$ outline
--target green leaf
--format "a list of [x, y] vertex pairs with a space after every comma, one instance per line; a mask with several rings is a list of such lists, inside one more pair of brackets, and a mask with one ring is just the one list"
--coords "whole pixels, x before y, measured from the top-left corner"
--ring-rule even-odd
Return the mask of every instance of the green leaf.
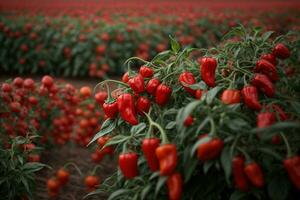
[[155, 192], [155, 194], [156, 198], [160, 190], [167, 180], [167, 177], [165, 176], [160, 176], [156, 185]]
[[203, 165], [203, 173], [206, 174], [208, 173], [209, 169], [213, 166], [214, 162], [215, 161], [209, 160], [211, 161], [206, 161]]
[[172, 129], [176, 126], [176, 122], [174, 121], [169, 122], [166, 126], [165, 129]]
[[132, 135], [138, 134], [143, 131], [146, 127], [146, 124], [144, 123], [139, 123], [139, 124], [132, 127], [130, 131]]
[[180, 49], [180, 46], [178, 42], [171, 36], [169, 36], [171, 45], [171, 48], [174, 53], [178, 53]]
[[233, 192], [230, 197], [230, 200], [244, 200], [247, 195], [247, 193], [241, 192], [237, 190]]
[[207, 92], [206, 97], [206, 101], [208, 105], [210, 105], [217, 94], [221, 89], [221, 87], [217, 86]]
[[142, 190], [141, 195], [141, 200], [143, 200], [147, 197], [146, 196], [150, 190], [151, 189], [151, 185], [150, 184], [148, 185]]
[[270, 137], [266, 134], [271, 133], [278, 132], [294, 128], [299, 129], [300, 129], [300, 124], [296, 122], [278, 122], [268, 127], [262, 128], [255, 128], [251, 130], [251, 133], [255, 133], [254, 134], [259, 133], [263, 133], [265, 134], [261, 134], [263, 138], [264, 137]]
[[221, 157], [221, 164], [225, 174], [225, 178], [228, 184], [230, 184], [230, 180], [229, 180], [230, 178], [232, 166], [232, 159], [230, 151], [230, 147], [225, 147], [222, 152]]
[[269, 38], [274, 32], [275, 31], [268, 31], [266, 32], [261, 36], [263, 40], [263, 42], [267, 41]]
[[108, 199], [108, 200], [112, 200], [118, 197], [119, 196], [123, 195], [127, 193], [130, 193], [130, 190], [128, 189], [120, 189], [118, 190], [117, 190], [110, 195]]
[[289, 184], [285, 178], [281, 175], [280, 177], [277, 173], [274, 177], [273, 175], [272, 178], [268, 185], [268, 193], [272, 200], [285, 200], [288, 198], [289, 192]]
[[115, 129], [117, 120], [107, 119], [103, 124], [100, 131], [97, 133], [89, 143], [87, 146], [88, 146], [99, 138], [111, 132]]
[[113, 145], [125, 142], [125, 141], [130, 139], [132, 137], [128, 136], [121, 135], [117, 135], [115, 136], [108, 141], [103, 147], [103, 148]]
[[41, 163], [33, 162], [29, 162], [25, 164], [22, 168], [23, 171], [26, 171], [26, 173], [31, 173], [36, 172], [40, 170], [45, 167], [49, 167], [46, 165]]

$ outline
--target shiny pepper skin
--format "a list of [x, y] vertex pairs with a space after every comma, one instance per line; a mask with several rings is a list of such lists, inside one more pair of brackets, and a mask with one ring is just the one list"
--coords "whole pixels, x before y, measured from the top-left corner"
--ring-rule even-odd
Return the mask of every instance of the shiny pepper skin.
[[147, 84], [146, 87], [146, 91], [150, 94], [155, 95], [155, 92], [157, 88], [160, 84], [160, 81], [158, 79], [154, 78], [152, 79], [150, 79]]
[[273, 54], [264, 54], [262, 55], [261, 55], [260, 59], [263, 59], [269, 61], [271, 63], [272, 63], [275, 67], [277, 63], [276, 58]]
[[159, 169], [159, 165], [158, 160], [156, 156], [156, 149], [159, 147], [160, 143], [160, 139], [156, 138], [147, 138], [143, 140], [142, 145], [142, 150], [145, 158], [151, 171], [155, 172], [156, 171]]
[[300, 156], [295, 156], [288, 158], [283, 161], [284, 167], [287, 172], [289, 177], [291, 181], [298, 190], [300, 190]]
[[249, 190], [249, 182], [246, 175], [244, 171], [245, 163], [245, 159], [241, 156], [237, 156], [233, 158], [232, 163], [232, 172], [234, 180], [235, 186], [238, 189], [245, 192]]
[[276, 57], [280, 59], [285, 59], [289, 58], [291, 54], [289, 50], [284, 44], [280, 43], [276, 45], [273, 49], [272, 54]]
[[142, 66], [141, 68], [140, 66], [139, 73], [139, 74], [143, 76], [144, 78], [148, 78], [152, 77], [154, 73], [153, 69], [151, 69], [151, 68], [146, 66]]
[[173, 144], [164, 144], [156, 148], [155, 152], [157, 157], [159, 161], [159, 165], [160, 175], [165, 176], [171, 175], [174, 171], [177, 165], [177, 153], [176, 146]]
[[122, 82], [127, 83], [129, 80], [129, 73], [127, 72], [123, 74], [122, 78]]
[[103, 106], [103, 110], [106, 116], [111, 119], [115, 118], [118, 112], [118, 105], [116, 101], [115, 102], [109, 103], [103, 103], [102, 108]]
[[192, 89], [185, 85], [192, 85], [196, 83], [196, 81], [194, 75], [190, 72], [184, 72], [182, 73], [181, 73], [179, 77], [179, 81], [185, 90], [193, 96], [195, 95], [196, 90]]
[[252, 163], [247, 164], [244, 169], [245, 173], [247, 176], [249, 180], [255, 187], [260, 188], [264, 187], [265, 182], [263, 173], [261, 168], [256, 162], [252, 162]]
[[167, 182], [168, 192], [169, 200], [179, 200], [181, 197], [183, 185], [183, 180], [181, 174], [177, 172], [168, 177]]
[[217, 66], [217, 62], [215, 58], [211, 58], [205, 57], [200, 60], [200, 63], [198, 59], [199, 64], [201, 64], [200, 70], [201, 72], [201, 79], [210, 87], [214, 87], [215, 85], [215, 71]]
[[224, 90], [221, 96], [221, 99], [224, 104], [233, 104], [240, 103], [240, 92], [239, 90], [231, 89], [226, 89], [228, 90]]
[[129, 79], [128, 83], [131, 88], [134, 92], [138, 94], [144, 92], [145, 88], [144, 80], [143, 76], [139, 75], [138, 75], [134, 77], [130, 79]]
[[126, 179], [131, 179], [138, 175], [138, 164], [137, 166], [138, 157], [137, 153], [133, 153], [133, 152], [131, 153], [123, 153], [119, 155], [119, 166], [122, 173]]
[[164, 84], [160, 84], [157, 88], [155, 94], [155, 101], [158, 105], [163, 106], [167, 104], [171, 95], [172, 91], [172, 89], [168, 86]]
[[141, 96], [139, 97], [138, 98], [136, 104], [136, 109], [139, 114], [144, 115], [144, 111], [146, 113], [148, 113], [149, 110], [151, 105], [151, 102], [147, 97]]
[[267, 127], [275, 123], [276, 121], [276, 117], [274, 113], [272, 112], [262, 112], [264, 113], [259, 113], [257, 117], [257, 126], [258, 128], [262, 128]]
[[262, 73], [266, 75], [274, 82], [278, 80], [279, 80], [279, 78], [276, 67], [270, 62], [266, 60], [262, 59], [258, 61], [257, 60], [256, 66], [254, 70], [255, 72]]
[[250, 108], [256, 110], [261, 110], [262, 108], [262, 106], [258, 100], [258, 92], [256, 87], [249, 85], [247, 86], [246, 86], [242, 89], [241, 93], [244, 100], [244, 103]]
[[[203, 161], [212, 160], [218, 157], [221, 153], [224, 146], [224, 141], [218, 138], [214, 138], [206, 142], [199, 145], [197, 149], [197, 156], [199, 160]], [[202, 137], [201, 136], [201, 140], [203, 137], [208, 137], [207, 135]]]
[[127, 93], [120, 95], [117, 99], [118, 109], [123, 120], [124, 120], [130, 124], [133, 125], [137, 125], [138, 123], [137, 117], [136, 114], [134, 102], [134, 98], [131, 94]]
[[253, 78], [251, 83], [255, 86], [265, 94], [269, 97], [273, 97], [275, 93], [275, 88], [273, 84], [270, 79], [266, 75], [257, 73], [258, 74], [255, 74]]

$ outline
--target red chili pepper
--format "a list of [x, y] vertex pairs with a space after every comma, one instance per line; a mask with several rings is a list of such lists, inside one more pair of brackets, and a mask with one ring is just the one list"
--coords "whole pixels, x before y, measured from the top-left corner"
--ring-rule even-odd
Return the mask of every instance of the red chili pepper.
[[141, 66], [143, 67], [140, 67], [139, 71], [139, 75], [140, 73], [143, 77], [148, 78], [152, 77], [154, 73], [153, 69], [150, 69], [152, 68], [145, 66]]
[[103, 91], [101, 91], [95, 94], [95, 99], [98, 104], [101, 105], [104, 103], [108, 96], [107, 92]]
[[276, 81], [280, 79], [279, 78], [276, 67], [270, 62], [266, 60], [262, 59], [258, 61], [257, 60], [256, 66], [254, 70], [255, 72], [259, 72], [264, 74], [268, 76], [272, 81]]
[[194, 96], [196, 91], [196, 90], [190, 88], [186, 85], [192, 85], [196, 83], [196, 81], [194, 75], [190, 72], [185, 72], [181, 73], [179, 77], [179, 81], [184, 88], [187, 92]]
[[269, 97], [273, 97], [275, 93], [275, 88], [273, 84], [270, 79], [266, 75], [262, 74], [255, 74], [252, 80], [252, 84], [258, 88], [260, 90]]
[[136, 104], [136, 108], [138, 113], [142, 115], [144, 115], [144, 111], [146, 113], [148, 113], [149, 110], [151, 105], [151, 102], [147, 97], [141, 96], [139, 97], [138, 98]]
[[121, 171], [125, 178], [130, 179], [131, 179], [138, 175], [138, 167], [137, 165], [138, 157], [137, 153], [133, 153], [134, 152], [130, 153], [123, 153], [119, 155], [119, 166]]
[[294, 156], [289, 158], [288, 158], [283, 161], [284, 167], [286, 170], [291, 181], [298, 190], [300, 190], [300, 156]]
[[240, 103], [240, 91], [235, 89], [226, 89], [228, 90], [224, 90], [221, 97], [222, 102], [226, 104], [233, 104]]
[[194, 118], [190, 115], [185, 119], [184, 124], [184, 126], [187, 127], [191, 126], [193, 124], [194, 120]]
[[264, 187], [265, 182], [264, 180], [264, 176], [261, 168], [256, 162], [252, 162], [252, 163], [247, 164], [244, 169], [245, 173], [252, 184], [256, 187], [260, 188]]
[[272, 52], [274, 56], [275, 56], [280, 59], [285, 59], [289, 58], [291, 54], [289, 50], [284, 44], [280, 43], [278, 44], [274, 47], [274, 48]]
[[116, 101], [115, 102], [109, 103], [103, 103], [102, 108], [103, 106], [103, 110], [106, 116], [111, 119], [115, 118], [117, 113], [118, 113], [118, 105]]
[[[199, 160], [204, 161], [211, 160], [217, 158], [220, 154], [221, 153], [224, 146], [224, 141], [218, 138], [214, 138], [210, 140], [199, 145], [197, 149], [197, 155]], [[204, 137], [210, 137], [206, 134], [200, 137], [201, 140]]]
[[167, 181], [167, 185], [168, 189], [169, 200], [179, 200], [181, 197], [182, 192], [183, 182], [181, 174], [177, 172], [168, 177]]
[[169, 86], [162, 84], [161, 84], [157, 87], [155, 95], [155, 101], [158, 105], [162, 106], [168, 103], [170, 97], [172, 92], [172, 90]]
[[201, 73], [201, 79], [210, 87], [214, 87], [215, 85], [215, 71], [217, 66], [217, 62], [215, 58], [209, 58], [205, 57], [200, 60], [200, 62], [198, 59], [199, 64], [201, 64], [201, 69], [200, 67]]
[[120, 95], [117, 99], [118, 109], [123, 120], [124, 120], [132, 125], [134, 125], [138, 124], [138, 122], [136, 114], [134, 102], [134, 98], [131, 94], [127, 93]]
[[158, 170], [159, 166], [158, 160], [156, 156], [156, 150], [159, 146], [160, 144], [160, 140], [157, 138], [147, 138], [143, 140], [142, 145], [142, 150], [145, 158], [147, 162], [150, 169], [154, 172]]
[[129, 79], [128, 83], [132, 90], [138, 94], [144, 92], [145, 89], [144, 80], [143, 76], [139, 75], [138, 75], [134, 77], [130, 79]]
[[122, 78], [122, 82], [127, 83], [129, 80], [129, 73], [127, 72], [123, 74]]
[[160, 84], [160, 81], [158, 79], [154, 78], [152, 79], [150, 79], [146, 86], [146, 91], [150, 94], [154, 95], [157, 88]]
[[257, 88], [253, 86], [249, 85], [243, 88], [241, 92], [245, 103], [249, 108], [256, 110], [261, 110], [262, 108], [262, 106], [258, 100], [258, 95]]
[[266, 109], [270, 111], [271, 107], [273, 110], [274, 111], [279, 114], [280, 120], [283, 121], [287, 120], [288, 118], [287, 114], [285, 112], [280, 106], [276, 104], [272, 104], [271, 106], [267, 105], [266, 108]]
[[275, 123], [276, 121], [276, 117], [274, 113], [272, 112], [262, 112], [264, 113], [259, 113], [257, 116], [257, 126], [258, 128], [262, 128], [267, 127]]
[[263, 59], [269, 61], [271, 63], [272, 63], [275, 67], [277, 63], [276, 58], [273, 54], [264, 54], [262, 55], [261, 55], [260, 59]]
[[166, 176], [172, 174], [175, 169], [177, 165], [177, 153], [176, 146], [173, 144], [164, 144], [156, 148], [155, 152], [159, 162], [160, 175]]
[[202, 95], [202, 91], [199, 89], [197, 89], [194, 96], [196, 99], [201, 99]]
[[237, 156], [233, 158], [232, 163], [232, 171], [234, 179], [235, 185], [235, 187], [242, 191], [246, 191], [245, 192], [249, 190], [249, 184], [248, 180], [244, 171], [245, 163], [245, 159], [241, 156]]

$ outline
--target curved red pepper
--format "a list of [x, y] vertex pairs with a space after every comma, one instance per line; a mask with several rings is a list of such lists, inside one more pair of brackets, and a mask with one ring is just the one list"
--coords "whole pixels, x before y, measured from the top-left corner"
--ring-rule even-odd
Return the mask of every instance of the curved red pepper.
[[150, 94], [154, 95], [157, 88], [160, 84], [160, 81], [158, 79], [154, 78], [152, 79], [150, 79], [146, 86], [146, 91]]
[[157, 87], [155, 95], [155, 101], [158, 105], [162, 106], [168, 103], [170, 97], [172, 92], [172, 90], [169, 86], [162, 84], [161, 84]]
[[250, 108], [256, 110], [261, 110], [262, 108], [262, 106], [258, 100], [258, 95], [257, 88], [253, 86], [249, 85], [247, 86], [246, 86], [242, 89], [241, 93], [243, 97], [245, 104]]
[[183, 180], [181, 174], [177, 172], [168, 177], [167, 182], [168, 192], [169, 200], [179, 200], [181, 197], [183, 184]]
[[194, 75], [190, 72], [184, 72], [182, 73], [181, 73], [179, 77], [179, 81], [184, 88], [187, 92], [194, 96], [196, 91], [197, 90], [192, 89], [185, 85], [192, 85], [196, 83], [196, 81]]
[[125, 178], [130, 179], [131, 179], [138, 175], [138, 170], [137, 165], [138, 157], [137, 153], [123, 153], [119, 155], [119, 166], [121, 171]]
[[234, 179], [235, 185], [235, 187], [242, 191], [246, 191], [245, 192], [249, 190], [249, 184], [248, 180], [244, 171], [245, 163], [245, 159], [241, 156], [237, 156], [233, 158], [232, 163], [232, 171]]
[[103, 110], [106, 116], [111, 119], [115, 118], [115, 117], [118, 112], [118, 105], [116, 101], [115, 102], [109, 103], [103, 103], [102, 108], [103, 106]]
[[271, 63], [272, 63], [275, 67], [277, 63], [276, 58], [273, 54], [264, 54], [262, 55], [261, 55], [260, 59], [263, 59], [269, 61]]
[[159, 146], [160, 144], [160, 140], [157, 138], [147, 138], [143, 140], [142, 145], [142, 150], [145, 158], [147, 162], [150, 169], [154, 172], [158, 170], [159, 166], [158, 160], [156, 156], [156, 150]]
[[134, 98], [131, 94], [127, 93], [123, 94], [121, 94], [117, 99], [118, 109], [123, 120], [124, 120], [132, 125], [134, 125], [138, 124], [138, 122], [136, 114], [134, 102]]
[[289, 177], [291, 181], [298, 190], [300, 190], [300, 156], [295, 156], [288, 158], [283, 161], [284, 167], [287, 172]]
[[143, 77], [148, 78], [152, 77], [154, 73], [153, 69], [150, 69], [152, 68], [145, 66], [141, 66], [143, 67], [140, 67], [139, 71], [139, 75], [140, 73]]
[[252, 84], [258, 88], [260, 90], [269, 97], [273, 97], [275, 93], [275, 88], [273, 84], [270, 79], [266, 75], [262, 74], [255, 74], [252, 80]]
[[[224, 146], [224, 141], [218, 138], [214, 138], [206, 142], [199, 145], [197, 149], [197, 156], [199, 160], [204, 161], [211, 160], [217, 158], [221, 153]], [[209, 136], [205, 135], [204, 136], [199, 139], [202, 139], [203, 137], [207, 137]]]
[[263, 173], [261, 168], [256, 162], [252, 162], [252, 163], [247, 164], [244, 169], [245, 173], [252, 184], [256, 187], [260, 188], [264, 187], [265, 182]]
[[284, 44], [280, 43], [278, 44], [274, 47], [274, 48], [272, 52], [274, 56], [275, 56], [280, 59], [285, 59], [289, 58], [291, 54], [289, 50]]
[[146, 113], [148, 113], [149, 110], [151, 105], [151, 102], [147, 97], [141, 96], [139, 97], [138, 98], [136, 104], [136, 108], [138, 113], [142, 115], [144, 115], [144, 111]]
[[221, 96], [221, 99], [223, 103], [228, 104], [233, 104], [240, 103], [240, 91], [235, 89], [226, 89], [228, 90], [224, 90]]
[[276, 67], [270, 62], [266, 60], [262, 59], [258, 61], [257, 60], [256, 66], [254, 70], [255, 72], [259, 72], [264, 74], [268, 76], [272, 81], [276, 81], [280, 79], [279, 78]]
[[177, 165], [177, 153], [176, 146], [173, 144], [164, 144], [156, 148], [155, 152], [159, 162], [160, 175], [166, 176], [172, 174], [174, 171]]
[[217, 66], [217, 62], [215, 58], [211, 58], [205, 57], [200, 60], [200, 63], [198, 59], [199, 64], [201, 64], [201, 69], [200, 67], [201, 75], [201, 79], [210, 87], [214, 87], [215, 85], [215, 71]]
[[144, 92], [145, 89], [144, 80], [143, 76], [139, 75], [138, 75], [134, 77], [130, 79], [129, 79], [128, 83], [132, 90], [138, 94]]

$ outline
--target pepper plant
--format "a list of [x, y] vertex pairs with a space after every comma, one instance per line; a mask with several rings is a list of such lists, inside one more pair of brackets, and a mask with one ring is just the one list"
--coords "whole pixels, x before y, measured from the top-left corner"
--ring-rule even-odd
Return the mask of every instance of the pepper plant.
[[[150, 62], [134, 57], [127, 60], [128, 72], [122, 77], [122, 81], [106, 80], [96, 86], [103, 87], [110, 82], [119, 85], [112, 93], [118, 106], [118, 112], [113, 115], [107, 115], [101, 129], [89, 143], [92, 143], [100, 138], [110, 136], [103, 148], [111, 146], [119, 153], [119, 170], [103, 182], [97, 190], [89, 194], [106, 193], [110, 194], [109, 199], [168, 199], [172, 200], [185, 199], [283, 199], [293, 198], [300, 193], [300, 158], [298, 154], [300, 144], [299, 129], [300, 110], [299, 103], [299, 87], [289, 85], [291, 80], [299, 79], [299, 74], [287, 74], [287, 66], [294, 68], [299, 64], [299, 54], [296, 49], [299, 44], [299, 35], [292, 33], [274, 38], [272, 31], [263, 33], [259, 28], [248, 30], [241, 26], [234, 28], [224, 36], [224, 41], [217, 47], [207, 49], [181, 48], [178, 42], [171, 37], [171, 49], [157, 54]], [[135, 60], [143, 63], [138, 73], [130, 69], [130, 64]]]

